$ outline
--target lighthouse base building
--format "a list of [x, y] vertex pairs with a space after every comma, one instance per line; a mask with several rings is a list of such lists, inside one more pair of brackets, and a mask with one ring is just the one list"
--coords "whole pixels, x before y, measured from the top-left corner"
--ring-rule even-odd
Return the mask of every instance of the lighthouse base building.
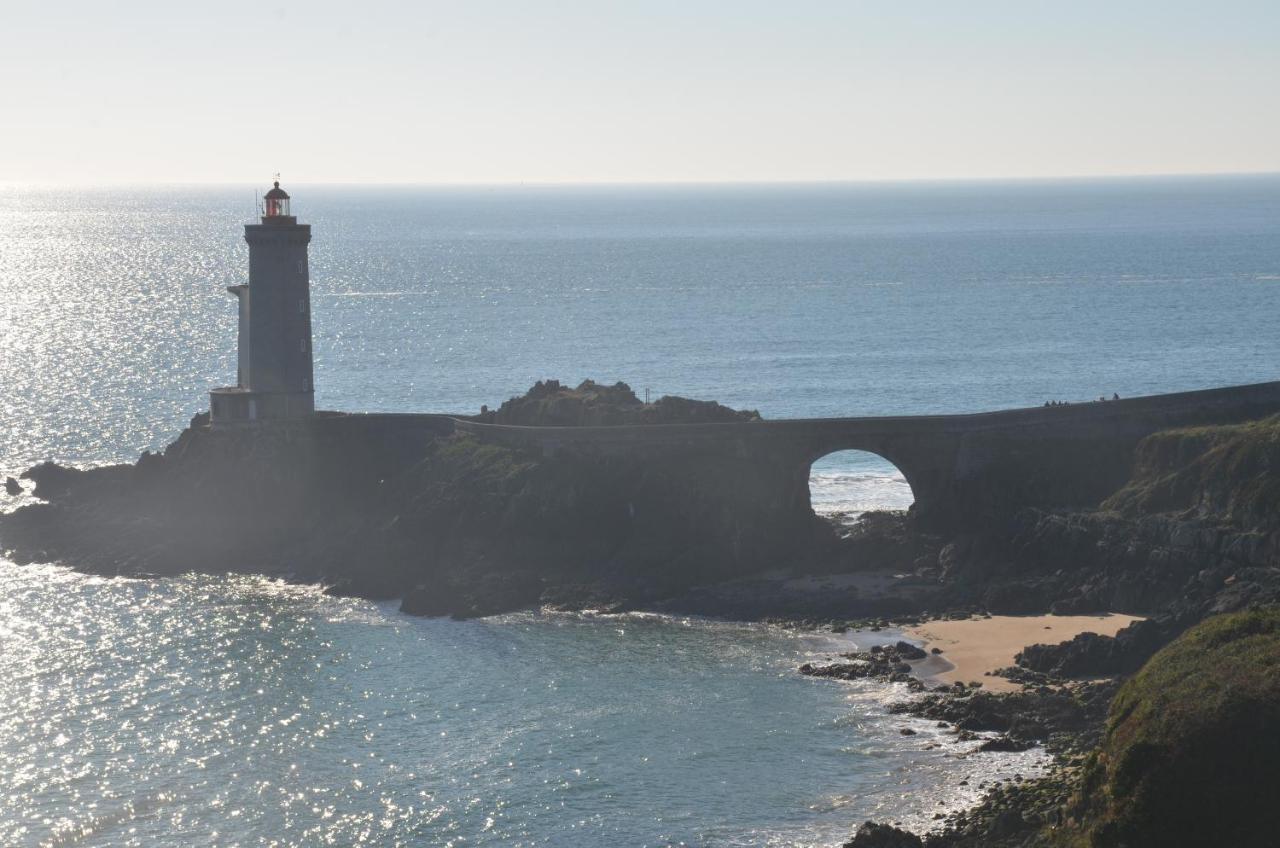
[[261, 223], [245, 225], [245, 238], [249, 246], [249, 283], [227, 287], [238, 300], [237, 385], [213, 389], [210, 393], [211, 423], [215, 426], [296, 419], [310, 415], [314, 410], [308, 259], [310, 225], [300, 224], [290, 212], [290, 197], [277, 183], [264, 197]]

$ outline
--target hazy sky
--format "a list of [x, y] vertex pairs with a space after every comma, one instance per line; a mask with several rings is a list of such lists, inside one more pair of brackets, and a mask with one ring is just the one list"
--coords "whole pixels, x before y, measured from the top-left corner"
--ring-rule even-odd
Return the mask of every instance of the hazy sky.
[[260, 182], [275, 170], [293, 182], [600, 182], [958, 178], [1280, 170], [1280, 2], [1142, 0], [1054, 1], [732, 0], [364, 2], [0, 1], [0, 182]]

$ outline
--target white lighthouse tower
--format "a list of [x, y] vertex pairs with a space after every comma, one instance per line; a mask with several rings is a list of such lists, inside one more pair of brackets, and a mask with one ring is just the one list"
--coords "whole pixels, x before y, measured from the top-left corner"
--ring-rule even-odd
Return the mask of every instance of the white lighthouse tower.
[[310, 225], [299, 224], [290, 211], [290, 198], [277, 181], [264, 197], [260, 223], [245, 225], [245, 238], [249, 246], [249, 283], [227, 287], [238, 300], [239, 321], [237, 382], [234, 387], [216, 388], [210, 392], [211, 421], [214, 426], [305, 417], [314, 412], [314, 404], [307, 246], [310, 240]]

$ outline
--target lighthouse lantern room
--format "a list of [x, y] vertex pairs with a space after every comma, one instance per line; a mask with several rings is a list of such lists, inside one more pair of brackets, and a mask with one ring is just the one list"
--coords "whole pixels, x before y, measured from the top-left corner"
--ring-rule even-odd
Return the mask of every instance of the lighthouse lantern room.
[[280, 186], [278, 179], [263, 197], [263, 214], [264, 218], [290, 217], [290, 197]]

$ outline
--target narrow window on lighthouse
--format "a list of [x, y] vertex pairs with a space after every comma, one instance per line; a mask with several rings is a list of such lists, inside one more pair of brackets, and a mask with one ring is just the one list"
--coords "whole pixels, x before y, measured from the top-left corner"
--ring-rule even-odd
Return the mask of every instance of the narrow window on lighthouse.
[[307, 349], [307, 343], [305, 339], [300, 339], [300, 351], [305, 353]]
[[297, 260], [297, 270], [300, 274], [304, 272], [304, 264], [303, 260]]
[[298, 301], [298, 310], [299, 314], [305, 314], [305, 304], [304, 300], [300, 299]]

